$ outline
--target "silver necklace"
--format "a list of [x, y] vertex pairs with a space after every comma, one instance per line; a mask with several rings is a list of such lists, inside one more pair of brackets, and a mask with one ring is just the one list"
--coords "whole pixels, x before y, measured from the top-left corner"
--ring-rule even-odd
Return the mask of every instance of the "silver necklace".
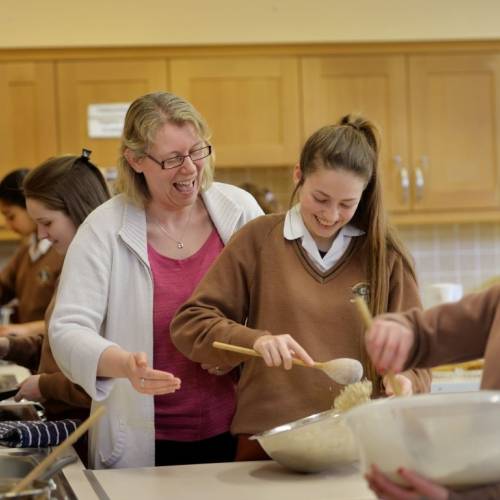
[[181, 250], [182, 249], [184, 248], [184, 243], [183, 241], [188, 227], [189, 227], [194, 207], [194, 203], [193, 206], [190, 211], [186, 225], [180, 237], [180, 239], [178, 239], [170, 235], [170, 234], [165, 228], [158, 220], [154, 219], [152, 219], [153, 221], [162, 232], [170, 239], [176, 243], [177, 248]]

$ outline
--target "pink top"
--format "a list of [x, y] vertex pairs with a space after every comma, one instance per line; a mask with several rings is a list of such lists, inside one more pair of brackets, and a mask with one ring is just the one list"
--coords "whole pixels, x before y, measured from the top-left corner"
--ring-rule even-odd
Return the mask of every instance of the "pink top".
[[203, 245], [194, 255], [182, 260], [176, 260], [161, 255], [148, 244], [148, 256], [153, 275], [154, 289], [153, 318], [154, 337], [153, 364], [154, 368], [170, 372], [181, 379], [181, 389], [173, 394], [155, 397], [155, 427], [157, 440], [192, 441], [205, 439], [228, 431], [235, 409], [235, 392], [234, 381], [231, 375], [221, 376], [211, 375], [198, 364], [191, 361], [185, 357], [173, 346], [170, 336], [170, 323], [180, 305], [188, 299], [199, 282], [224, 247], [223, 243], [215, 229]]

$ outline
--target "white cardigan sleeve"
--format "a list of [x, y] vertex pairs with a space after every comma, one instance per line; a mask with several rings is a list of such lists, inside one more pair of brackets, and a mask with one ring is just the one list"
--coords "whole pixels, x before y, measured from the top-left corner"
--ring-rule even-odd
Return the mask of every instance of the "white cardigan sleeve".
[[112, 389], [113, 380], [97, 378], [97, 366], [101, 355], [104, 350], [116, 344], [104, 338], [100, 333], [106, 316], [112, 254], [111, 242], [99, 237], [89, 224], [84, 223], [80, 227], [71, 244], [66, 255], [59, 283], [55, 307], [49, 325], [49, 342], [55, 358], [62, 371], [69, 379], [83, 387], [93, 400], [104, 400]]

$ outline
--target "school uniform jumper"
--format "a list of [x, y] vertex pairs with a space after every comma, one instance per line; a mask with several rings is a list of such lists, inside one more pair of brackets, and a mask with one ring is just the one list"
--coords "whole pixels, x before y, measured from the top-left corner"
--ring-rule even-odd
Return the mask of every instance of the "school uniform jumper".
[[5, 304], [13, 299], [17, 298], [18, 302], [16, 310], [16, 323], [24, 323], [44, 319], [45, 312], [54, 293], [57, 280], [59, 276], [64, 258], [56, 252], [47, 240], [43, 240], [35, 244], [32, 239], [19, 247], [14, 255], [0, 273], [0, 304]]
[[[261, 217], [249, 223], [236, 234], [198, 286], [190, 300], [181, 307], [171, 326], [172, 340], [179, 350], [194, 361], [224, 365], [243, 363], [238, 388], [237, 407], [231, 430], [235, 434], [253, 434], [330, 408], [341, 387], [319, 370], [295, 366], [289, 371], [280, 368], [268, 368], [260, 358], [250, 358], [212, 348], [214, 340], [251, 347], [259, 337], [268, 334], [289, 334], [302, 345], [315, 360], [322, 361], [340, 357], [364, 359], [364, 326], [351, 299], [357, 294], [366, 294], [368, 290], [367, 275], [368, 255], [363, 234], [354, 238], [338, 262], [328, 271], [322, 272], [311, 261], [298, 239], [291, 240], [284, 237], [284, 214]], [[390, 251], [387, 271], [390, 279], [390, 290], [387, 299], [387, 311], [397, 311], [420, 305], [417, 284], [396, 253]], [[430, 387], [429, 371], [409, 372], [416, 392], [428, 391]], [[375, 383], [375, 395], [379, 395], [379, 384]]]

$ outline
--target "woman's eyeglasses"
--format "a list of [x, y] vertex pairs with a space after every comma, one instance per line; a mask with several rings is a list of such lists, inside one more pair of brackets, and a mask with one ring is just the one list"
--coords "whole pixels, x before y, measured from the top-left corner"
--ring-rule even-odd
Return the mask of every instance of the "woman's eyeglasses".
[[183, 164], [185, 159], [189, 157], [193, 162], [203, 159], [211, 155], [212, 149], [212, 145], [208, 145], [201, 148], [192, 151], [186, 155], [180, 155], [172, 157], [162, 161], [157, 160], [149, 154], [145, 152], [145, 156], [152, 160], [157, 164], [163, 169], [169, 169], [181, 167]]

